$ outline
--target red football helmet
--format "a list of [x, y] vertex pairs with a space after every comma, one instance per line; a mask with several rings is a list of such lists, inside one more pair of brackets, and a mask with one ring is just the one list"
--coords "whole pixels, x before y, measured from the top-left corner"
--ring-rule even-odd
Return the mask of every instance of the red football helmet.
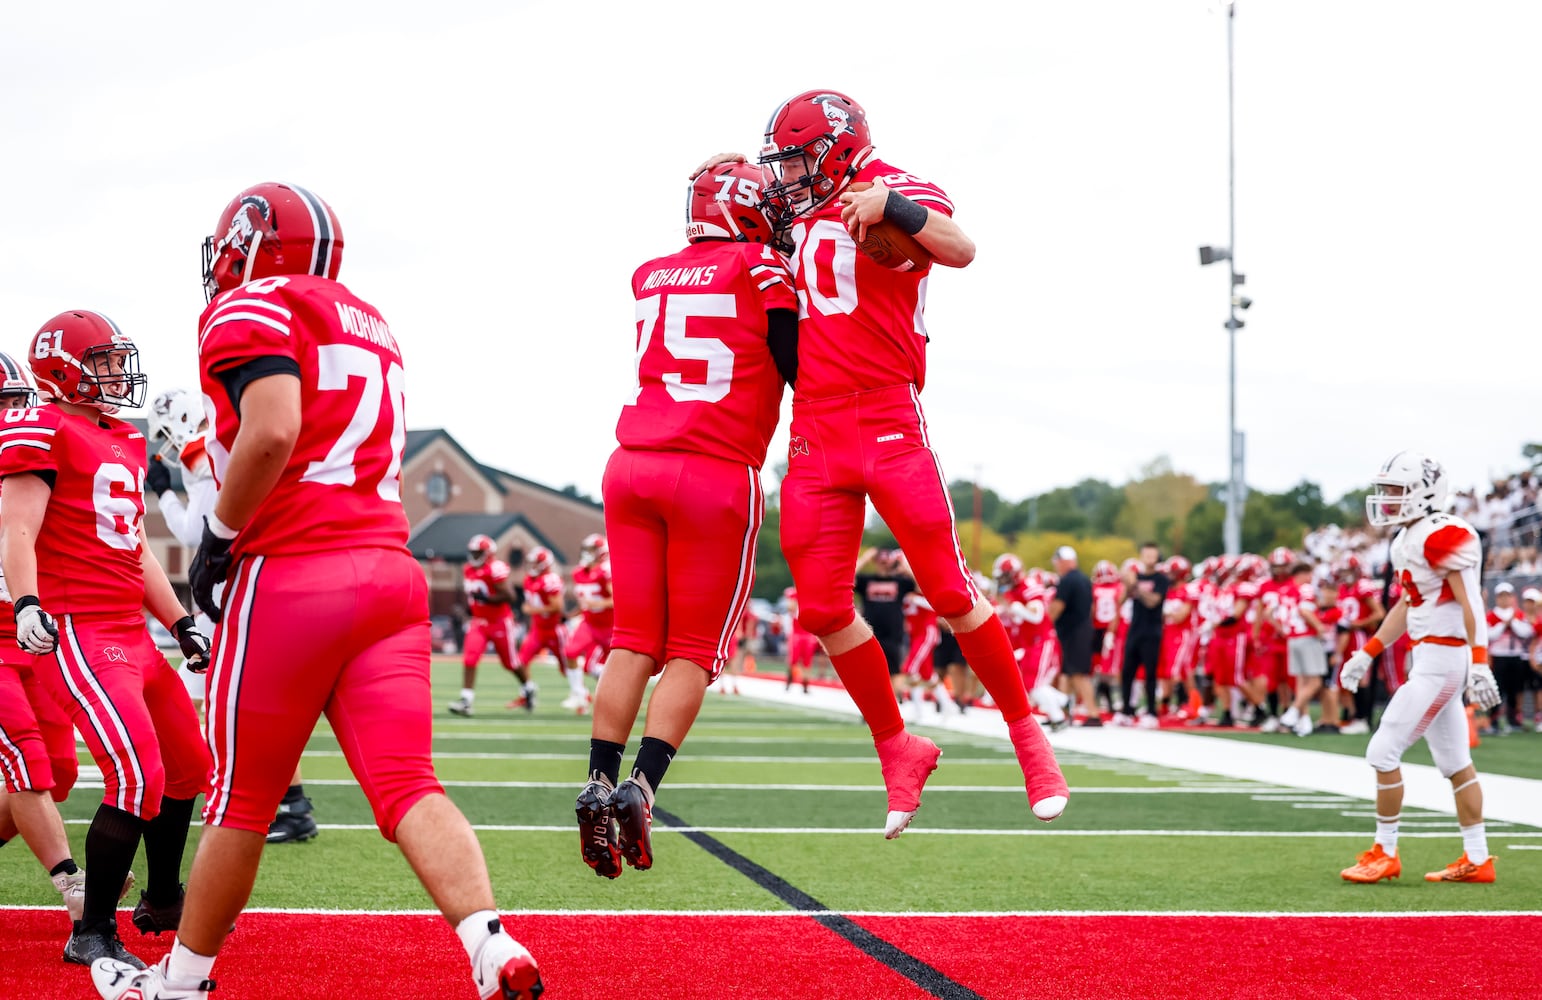
[[1291, 548], [1281, 546], [1275, 548], [1269, 555], [1268, 562], [1271, 570], [1282, 569], [1289, 570], [1296, 563], [1296, 556]]
[[1131, 557], [1126, 559], [1121, 566], [1120, 571], [1121, 578], [1125, 574], [1133, 571], [1137, 574], [1142, 573], [1143, 565], [1138, 558]]
[[1169, 558], [1166, 564], [1166, 571], [1171, 580], [1175, 582], [1181, 582], [1186, 580], [1190, 577], [1192, 570], [1192, 564], [1187, 558], [1181, 555], [1175, 554]]
[[744, 162], [728, 162], [703, 172], [692, 181], [687, 204], [687, 240], [692, 243], [707, 239], [713, 239], [766, 244], [774, 241], [774, 228], [769, 216], [765, 192], [772, 179], [767, 168]]
[[480, 566], [496, 554], [496, 547], [493, 539], [484, 534], [476, 534], [467, 543], [467, 554], [468, 562], [473, 566]]
[[775, 176], [766, 193], [769, 201], [782, 213], [775, 221], [782, 226], [825, 205], [854, 177], [872, 146], [864, 109], [848, 96], [831, 90], [809, 90], [787, 100], [774, 111], [766, 127], [760, 163], [770, 166]]
[[1012, 586], [1023, 579], [1023, 565], [1019, 557], [1011, 553], [1003, 553], [996, 558], [993, 564], [992, 575], [999, 586], [1006, 587]]
[[203, 243], [203, 280], [207, 299], [256, 279], [276, 275], [313, 275], [337, 279], [343, 251], [343, 235], [336, 215], [324, 201], [302, 187], [278, 183], [261, 183], [239, 193], [222, 211], [213, 234]]
[[87, 310], [72, 310], [58, 315], [46, 322], [32, 340], [29, 361], [38, 386], [57, 400], [73, 404], [90, 406], [108, 414], [116, 413], [120, 407], [141, 407], [147, 392], [147, 376], [139, 371], [139, 353], [134, 343], [113, 321], [101, 314]]
[[1360, 559], [1352, 553], [1347, 553], [1334, 566], [1333, 575], [1337, 580], [1347, 583], [1352, 583], [1361, 579], [1364, 575], [1364, 568]]
[[608, 556], [608, 543], [604, 534], [592, 533], [584, 538], [581, 544], [580, 557], [580, 565], [587, 566], [606, 560]]
[[528, 573], [532, 575], [540, 575], [552, 571], [555, 565], [554, 554], [546, 547], [537, 546], [527, 554], [526, 563]]
[[1093, 572], [1092, 582], [1096, 584], [1106, 584], [1118, 582], [1119, 578], [1118, 568], [1109, 560], [1102, 559], [1095, 564]]
[[38, 392], [30, 369], [20, 365], [8, 354], [0, 353], [0, 408], [7, 409], [27, 408], [38, 405]]

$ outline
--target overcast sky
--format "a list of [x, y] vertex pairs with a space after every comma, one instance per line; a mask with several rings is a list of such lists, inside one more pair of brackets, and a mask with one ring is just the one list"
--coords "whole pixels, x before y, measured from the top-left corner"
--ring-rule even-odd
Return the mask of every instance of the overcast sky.
[[[880, 156], [945, 188], [979, 250], [975, 264], [929, 282], [930, 376], [923, 398], [945, 470], [1018, 498], [1091, 476], [1122, 483], [1158, 453], [1206, 480], [1226, 475], [1225, 265], [1200, 269], [1196, 246], [1227, 241], [1225, 17], [1204, 0], [885, 4], [860, 8], [712, 3], [328, 3], [8, 4], [0, 15], [1, 348], [20, 353], [43, 321], [68, 307], [108, 313], [140, 344], [152, 391], [194, 385], [200, 242], [235, 192], [263, 179], [299, 182], [331, 202], [347, 241], [341, 279], [387, 317], [406, 355], [410, 426], [445, 426], [481, 459], [538, 480], [597, 493], [618, 409], [632, 381], [634, 267], [681, 246], [685, 174], [709, 152], [758, 149], [766, 117], [785, 96], [814, 86], [843, 90], [865, 105]], [[1334, 495], [1364, 483], [1388, 452], [1415, 446], [1442, 458], [1459, 486], [1517, 467], [1521, 443], [1539, 438], [1536, 279], [1542, 268], [1537, 101], [1542, 92], [1542, 5], [1523, 0], [1458, 5], [1431, 0], [1241, 0], [1236, 17], [1238, 265], [1254, 303], [1238, 342], [1238, 425], [1248, 433], [1248, 481], [1278, 491], [1308, 476]], [[785, 454], [785, 425], [768, 464]]]

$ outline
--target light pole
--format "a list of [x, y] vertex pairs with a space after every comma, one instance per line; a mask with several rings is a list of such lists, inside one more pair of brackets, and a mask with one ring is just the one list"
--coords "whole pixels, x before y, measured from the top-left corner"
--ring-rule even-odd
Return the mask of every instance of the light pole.
[[1241, 520], [1246, 498], [1243, 469], [1244, 435], [1236, 429], [1236, 332], [1245, 326], [1237, 311], [1251, 307], [1252, 301], [1238, 292], [1247, 277], [1235, 269], [1235, 178], [1233, 52], [1233, 21], [1235, 14], [1235, 0], [1227, 0], [1223, 4], [1227, 26], [1228, 138], [1228, 208], [1229, 222], [1228, 245], [1224, 247], [1203, 246], [1199, 248], [1201, 266], [1225, 260], [1229, 265], [1229, 314], [1225, 325], [1228, 335], [1228, 475], [1225, 499], [1226, 508], [1223, 529], [1223, 542], [1226, 554], [1235, 555], [1241, 552]]

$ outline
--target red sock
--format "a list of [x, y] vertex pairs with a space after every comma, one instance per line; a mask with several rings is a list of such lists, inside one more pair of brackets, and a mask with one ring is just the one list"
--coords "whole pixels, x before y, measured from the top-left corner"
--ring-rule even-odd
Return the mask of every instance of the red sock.
[[994, 614], [979, 627], [969, 632], [955, 633], [960, 649], [971, 668], [995, 701], [1005, 721], [1011, 722], [1029, 715], [1030, 709], [1027, 694], [1009, 638], [999, 617]]
[[865, 642], [844, 653], [831, 655], [830, 659], [840, 679], [869, 726], [875, 743], [879, 743], [903, 731], [904, 724], [888, 673], [888, 662], [881, 646], [875, 637], [870, 636]]

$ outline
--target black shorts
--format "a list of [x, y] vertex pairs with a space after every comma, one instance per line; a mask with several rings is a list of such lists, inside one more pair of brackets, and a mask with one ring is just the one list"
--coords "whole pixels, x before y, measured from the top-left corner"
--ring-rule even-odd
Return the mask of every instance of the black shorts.
[[968, 665], [961, 651], [955, 635], [950, 629], [939, 629], [939, 639], [932, 653], [933, 668], [939, 672], [954, 664]]
[[904, 661], [904, 650], [903, 637], [887, 637], [874, 635], [885, 655], [890, 676], [896, 676], [902, 672]]
[[1092, 640], [1076, 641], [1074, 636], [1070, 642], [1061, 641], [1061, 670], [1065, 676], [1090, 676], [1094, 649], [1101, 650], [1101, 636], [1094, 631]]

